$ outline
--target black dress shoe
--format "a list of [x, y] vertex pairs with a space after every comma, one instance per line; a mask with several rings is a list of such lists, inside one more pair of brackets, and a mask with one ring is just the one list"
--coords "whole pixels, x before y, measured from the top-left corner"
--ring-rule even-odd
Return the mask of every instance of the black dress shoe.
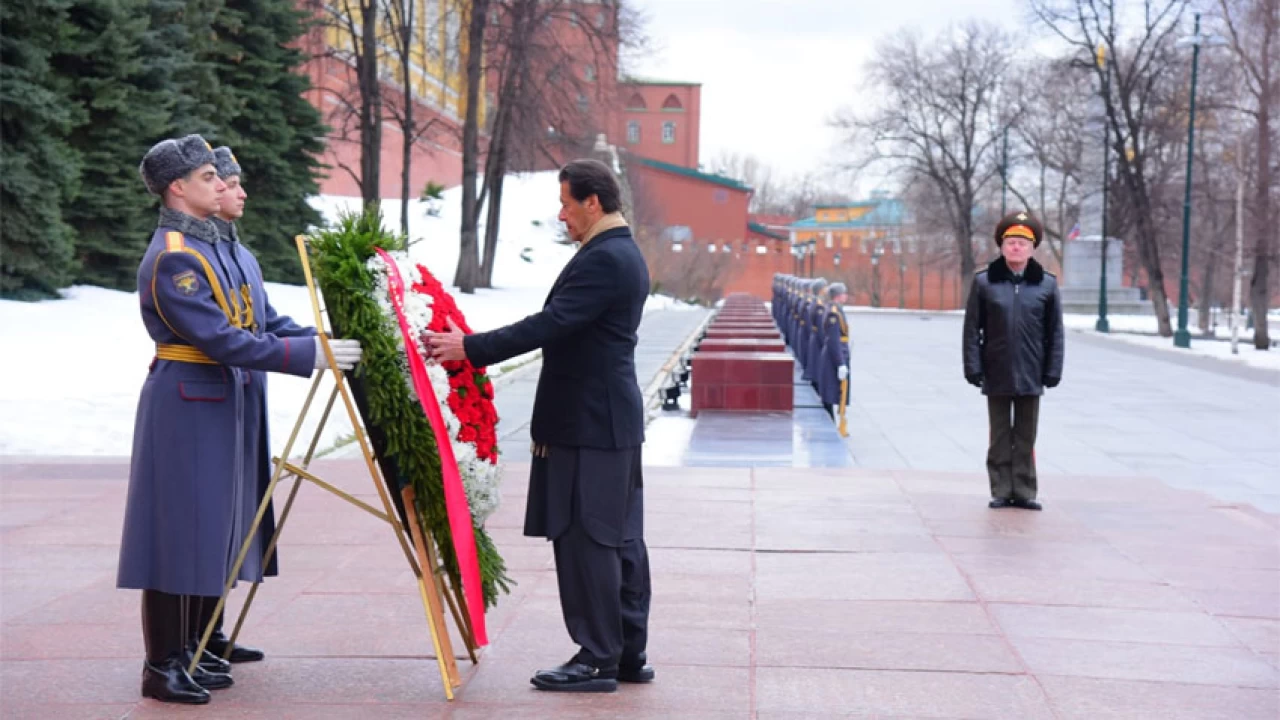
[[538, 690], [565, 692], [616, 692], [618, 671], [614, 669], [602, 669], [573, 660], [562, 665], [548, 670], [540, 670], [531, 678], [531, 682]]
[[[232, 648], [230, 655], [226, 658], [232, 663], [241, 663], [261, 661], [265, 656], [264, 652], [255, 648], [235, 644]], [[230, 641], [224, 633], [217, 631], [211, 636], [207, 649], [214, 655], [219, 658], [226, 656], [225, 651]]]
[[[206, 649], [201, 656], [198, 666], [206, 671], [225, 674], [231, 672], [231, 663], [213, 654], [210, 650]], [[196, 645], [192, 645], [187, 648], [188, 658], [194, 653]]]
[[1011, 502], [1012, 505], [1018, 508], [1027, 510], [1042, 511], [1042, 506], [1037, 500], [1019, 499], [1014, 498]]
[[189, 704], [207, 704], [210, 700], [210, 694], [206, 689], [195, 682], [185, 671], [185, 653], [176, 653], [159, 664], [144, 662], [141, 690], [143, 697], [155, 699], [162, 702]]
[[230, 674], [224, 673], [212, 672], [207, 670], [201, 665], [197, 665], [195, 674], [191, 676], [196, 683], [207, 690], [215, 690], [229, 688], [234, 684], [234, 680]]
[[655, 678], [655, 669], [647, 663], [647, 658], [643, 652], [638, 657], [630, 659], [625, 658], [620, 662], [617, 675], [617, 681], [631, 683], [649, 683]]
[[1011, 500], [1003, 498], [994, 498], [988, 503], [988, 507], [992, 509], [1000, 509], [1009, 507], [1013, 504]]

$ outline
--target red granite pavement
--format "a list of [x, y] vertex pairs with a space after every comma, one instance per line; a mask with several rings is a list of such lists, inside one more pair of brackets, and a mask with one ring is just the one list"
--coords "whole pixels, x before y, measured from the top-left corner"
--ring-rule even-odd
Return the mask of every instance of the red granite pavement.
[[[1138, 478], [1042, 477], [1045, 512], [989, 511], [983, 476], [906, 471], [667, 468], [646, 470], [648, 525], [654, 583], [650, 651], [659, 679], [606, 696], [568, 696], [535, 692], [527, 682], [534, 669], [564, 661], [573, 651], [562, 626], [549, 545], [520, 535], [525, 470], [509, 470], [505, 506], [489, 523], [520, 586], [489, 615], [492, 642], [475, 668], [462, 660], [465, 685], [454, 703], [445, 703], [415, 585], [387, 526], [306, 485], [283, 543], [283, 576], [265, 584], [246, 627], [245, 640], [268, 650], [268, 661], [234, 668], [237, 684], [203, 708], [180, 708], [139, 700], [138, 593], [113, 589], [127, 468], [123, 463], [8, 459], [0, 463], [0, 712], [3, 718], [546, 718], [678, 718], [792, 720], [843, 717], [899, 719], [1271, 719], [1280, 717], [1280, 551], [1277, 518]], [[318, 463], [323, 475], [374, 503], [377, 495], [357, 463]]]

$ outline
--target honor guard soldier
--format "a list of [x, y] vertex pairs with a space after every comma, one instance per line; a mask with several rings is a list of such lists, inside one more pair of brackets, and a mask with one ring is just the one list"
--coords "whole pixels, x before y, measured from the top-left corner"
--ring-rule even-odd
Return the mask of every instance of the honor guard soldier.
[[[314, 327], [299, 325], [289, 317], [278, 314], [268, 299], [263, 273], [256, 258], [241, 241], [235, 222], [243, 216], [247, 195], [241, 166], [230, 148], [223, 146], [214, 149], [215, 169], [227, 188], [222, 197], [219, 211], [211, 219], [219, 232], [219, 242], [213, 246], [219, 269], [232, 280], [235, 290], [231, 297], [239, 303], [243, 328], [259, 337], [270, 335], [280, 338], [312, 338], [317, 334]], [[247, 368], [249, 380], [245, 386], [244, 437], [245, 466], [243, 500], [248, 506], [243, 510], [255, 514], [270, 483], [271, 474], [267, 404], [267, 372]], [[274, 509], [269, 505], [240, 575], [260, 579], [278, 574], [275, 555], [268, 564], [263, 562], [266, 547], [275, 531]], [[236, 644], [228, 648], [229, 640], [222, 630], [223, 614], [219, 613], [207, 647], [214, 656], [225, 657], [232, 663], [260, 661], [265, 654], [257, 649]], [[191, 596], [189, 613], [193, 644], [197, 644], [213, 616], [219, 597]]]
[[785, 343], [788, 347], [790, 344], [790, 321], [791, 283], [793, 278], [788, 275], [784, 275], [781, 283], [780, 304], [777, 315], [777, 322], [779, 330], [783, 337]]
[[778, 312], [780, 305], [780, 293], [781, 273], [775, 273], [772, 278], [771, 285], [771, 291], [770, 310], [771, 316], [776, 326], [778, 319]]
[[[202, 704], [210, 701], [208, 690], [231, 685], [231, 675], [208, 670], [228, 666], [211, 655], [202, 658], [193, 677], [186, 670], [193, 649], [189, 597], [218, 597], [223, 593], [232, 564], [253, 517], [253, 498], [246, 498], [246, 475], [256, 473], [257, 455], [246, 447], [245, 423], [250, 397], [251, 370], [282, 372], [304, 377], [328, 364], [314, 337], [283, 338], [254, 331], [249, 299], [226, 266], [228, 255], [218, 250], [220, 234], [211, 219], [220, 209], [226, 185], [217, 175], [213, 149], [198, 134], [159, 142], [144, 157], [139, 170], [148, 191], [162, 199], [159, 223], [138, 269], [139, 302], [144, 325], [157, 350], [139, 397], [117, 580], [117, 587], [142, 590], [142, 627], [146, 651], [141, 686], [143, 696], [167, 702]], [[353, 368], [360, 355], [358, 342], [332, 341], [339, 368]], [[257, 579], [258, 568], [247, 567], [240, 579]]]
[[812, 288], [814, 299], [809, 312], [809, 324], [812, 329], [805, 354], [806, 364], [802, 379], [808, 379], [816, 390], [818, 375], [818, 358], [821, 353], [824, 339], [823, 324], [826, 318], [826, 301], [825, 294], [828, 282], [823, 278], [818, 278], [813, 281]]
[[812, 281], [808, 279], [802, 279], [800, 288], [801, 292], [799, 301], [796, 311], [796, 340], [794, 348], [794, 353], [802, 372], [806, 366], [805, 361], [810, 333], [809, 312], [813, 299], [811, 295]]
[[844, 408], [848, 402], [848, 384], [850, 356], [848, 323], [843, 308], [848, 297], [846, 285], [838, 282], [827, 287], [828, 309], [822, 324], [822, 343], [817, 362], [817, 389], [824, 407], [834, 420], [836, 407]]

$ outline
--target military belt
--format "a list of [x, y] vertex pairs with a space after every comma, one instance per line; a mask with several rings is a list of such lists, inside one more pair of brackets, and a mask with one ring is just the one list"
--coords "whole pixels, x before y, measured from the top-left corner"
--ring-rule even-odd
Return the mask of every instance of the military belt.
[[156, 355], [158, 359], [181, 362], [216, 365], [220, 364], [193, 346], [187, 345], [157, 343], [156, 348]]

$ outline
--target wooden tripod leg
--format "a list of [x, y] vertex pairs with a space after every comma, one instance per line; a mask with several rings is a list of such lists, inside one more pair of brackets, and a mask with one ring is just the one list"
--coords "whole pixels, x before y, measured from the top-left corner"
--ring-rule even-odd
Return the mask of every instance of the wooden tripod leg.
[[[278, 521], [276, 529], [265, 550], [263, 560], [263, 568], [270, 564], [302, 482], [302, 477], [294, 474], [295, 480]], [[229, 658], [260, 585], [260, 581], [255, 581], [251, 586], [228, 641], [226, 649], [224, 650], [223, 659]], [[323, 430], [327, 422], [338, 396], [338, 390], [336, 386], [330, 396], [303, 461], [303, 468], [307, 467], [316, 450]], [[276, 462], [286, 464], [287, 458], [281, 457]]]
[[[469, 615], [460, 609], [465, 607], [465, 603], [458, 588], [449, 579], [447, 591], [442, 589], [442, 593], [448, 604], [456, 624], [462, 636], [469, 660], [473, 665], [479, 662], [476, 654], [477, 646], [474, 639], [474, 634]], [[443, 577], [441, 585], [445, 584]]]
[[409, 519], [410, 530], [422, 572], [418, 575], [419, 587], [427, 614], [434, 648], [445, 686], [447, 698], [451, 700], [453, 696], [453, 688], [461, 686], [461, 682], [453, 653], [452, 644], [444, 619], [438, 586], [434, 580], [432, 570], [435, 566], [429, 555], [430, 551], [418, 522], [414, 490], [410, 487], [405, 487], [402, 491], [402, 497]]
[[466, 603], [457, 585], [443, 572], [443, 568], [439, 567], [435, 573], [439, 579], [438, 583], [441, 589], [441, 593], [447, 602], [456, 625], [461, 633], [466, 648], [469, 661], [475, 665], [478, 661], [476, 654], [477, 646], [474, 639], [474, 633], [469, 614], [461, 610], [466, 608]]
[[[406, 488], [402, 495], [414, 546], [412, 550], [400, 522], [373, 454], [370, 440], [366, 434], [342, 372], [337, 369], [327, 337], [321, 333], [318, 338], [336, 381], [343, 403], [356, 435], [368, 472], [381, 501], [387, 518], [410, 566], [418, 578], [420, 594], [427, 614], [429, 626], [435, 648], [447, 699], [454, 700], [454, 688], [461, 685], [453, 655], [448, 631], [444, 623], [439, 596], [433, 581], [428, 589], [427, 582], [431, 566], [427, 562], [427, 544], [422, 537], [411, 488]], [[312, 272], [305, 237], [300, 235], [295, 238], [317, 328], [324, 328], [324, 319], [319, 296]]]
[[[205, 629], [190, 662], [187, 670], [189, 674], [194, 673], [199, 660], [206, 648], [214, 630], [217, 617], [223, 613], [230, 592], [251, 547], [284, 469], [285, 462], [279, 462], [276, 466], [264, 495], [227, 578], [223, 592]], [[287, 458], [297, 438], [320, 383], [325, 375], [318, 374], [312, 385], [282, 453], [282, 458]]]

